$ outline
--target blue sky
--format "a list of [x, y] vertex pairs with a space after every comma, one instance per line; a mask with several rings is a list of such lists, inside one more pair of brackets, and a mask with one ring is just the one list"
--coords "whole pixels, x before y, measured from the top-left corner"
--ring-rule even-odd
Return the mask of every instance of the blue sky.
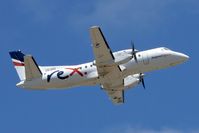
[[[199, 64], [198, 60], [199, 38], [199, 2], [196, 0], [167, 0], [163, 1], [157, 0], [94, 0], [81, 1], [79, 0], [70, 1], [66, 0], [10, 0], [8, 1], [0, 1], [0, 41], [1, 51], [0, 56], [1, 64], [0, 111], [0, 132], [12, 133], [14, 132], [27, 133], [52, 133], [56, 132], [63, 133], [75, 133], [80, 132], [95, 133], [144, 133], [148, 132], [153, 133], [184, 133], [188, 132], [199, 133], [199, 109], [198, 70]], [[120, 106], [116, 106], [112, 104], [104, 92], [100, 90], [98, 86], [86, 87], [79, 87], [67, 90], [43, 91], [31, 91], [14, 87], [19, 80], [11, 62], [8, 51], [21, 49], [24, 53], [33, 54], [39, 65], [66, 65], [82, 63], [94, 60], [92, 51], [91, 42], [88, 29], [93, 25], [100, 25], [113, 51], [130, 48], [130, 40], [134, 41], [137, 49], [142, 50], [163, 46], [190, 55], [190, 60], [184, 64], [171, 68], [147, 73], [145, 78], [146, 90], [139, 86], [126, 92], [126, 103]]]

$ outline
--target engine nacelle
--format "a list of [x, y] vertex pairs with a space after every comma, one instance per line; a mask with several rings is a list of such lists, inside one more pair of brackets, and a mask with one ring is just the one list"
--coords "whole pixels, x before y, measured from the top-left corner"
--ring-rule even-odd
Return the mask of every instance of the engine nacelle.
[[115, 58], [115, 62], [113, 62], [117, 65], [125, 64], [125, 63], [129, 62], [132, 58], [132, 56], [130, 55], [125, 55], [127, 56], [123, 56]]
[[[131, 55], [129, 50], [125, 50], [127, 51], [122, 51], [114, 52], [113, 55], [115, 59], [113, 60], [108, 61], [104, 62], [100, 62], [101, 65], [110, 66], [119, 65], [124, 64], [128, 62], [132, 59], [132, 55]], [[96, 65], [96, 61], [94, 60], [93, 64]]]
[[120, 51], [113, 53], [113, 54], [115, 58], [114, 64], [115, 63], [117, 65], [125, 64], [126, 63], [132, 59], [132, 55], [128, 53], [125, 51]]
[[130, 75], [125, 78], [124, 79], [124, 87], [127, 88], [132, 88], [139, 84], [140, 82], [139, 78], [139, 74], [134, 74], [136, 75]]

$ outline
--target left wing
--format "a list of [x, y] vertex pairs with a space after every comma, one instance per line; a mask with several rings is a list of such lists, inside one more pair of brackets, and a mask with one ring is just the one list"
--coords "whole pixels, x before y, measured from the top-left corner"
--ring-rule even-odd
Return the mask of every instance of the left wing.
[[98, 72], [99, 76], [103, 76], [112, 71], [119, 73], [121, 71], [119, 66], [112, 66], [110, 65], [114, 63], [115, 59], [111, 50], [100, 28], [101, 27], [96, 26], [92, 26], [90, 30], [90, 34], [91, 36], [93, 49], [95, 57], [95, 64], [97, 67]]
[[114, 62], [114, 58], [115, 59], [111, 50], [100, 28], [101, 27], [96, 26], [92, 26], [94, 27], [91, 27], [90, 32], [91, 37], [93, 46], [93, 50], [95, 55], [96, 60], [96, 64], [100, 65], [104, 65]]

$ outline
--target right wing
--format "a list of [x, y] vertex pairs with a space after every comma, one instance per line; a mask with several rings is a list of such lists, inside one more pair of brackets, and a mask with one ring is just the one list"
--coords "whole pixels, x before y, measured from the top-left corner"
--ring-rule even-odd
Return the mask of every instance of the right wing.
[[[101, 86], [107, 93], [109, 97], [112, 101], [112, 102], [117, 104], [124, 103], [124, 91], [128, 88], [132, 88], [139, 84], [139, 83], [144, 81], [141, 81], [144, 79], [142, 79], [144, 75], [145, 74], [133, 74], [128, 76], [123, 79], [120, 78], [115, 80], [114, 84], [111, 85], [113, 86]], [[144, 82], [143, 84], [144, 87]]]
[[114, 104], [119, 104], [124, 103], [124, 88], [125, 90], [124, 84], [124, 80], [121, 78], [115, 79], [114, 77], [116, 76], [113, 76], [112, 79], [108, 80], [107, 82], [102, 85], [101, 86], [102, 89], [106, 92], [110, 99]]
[[114, 104], [120, 104], [124, 103], [124, 90], [105, 90], [107, 93], [109, 97]]

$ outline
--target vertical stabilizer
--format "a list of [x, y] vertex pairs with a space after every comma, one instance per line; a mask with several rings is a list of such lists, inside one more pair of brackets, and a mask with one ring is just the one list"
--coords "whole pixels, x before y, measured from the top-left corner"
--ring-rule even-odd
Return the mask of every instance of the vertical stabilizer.
[[25, 74], [24, 60], [24, 56], [26, 56], [20, 51], [13, 51], [9, 52], [9, 53], [12, 59], [12, 61], [19, 77], [22, 81], [26, 79]]

